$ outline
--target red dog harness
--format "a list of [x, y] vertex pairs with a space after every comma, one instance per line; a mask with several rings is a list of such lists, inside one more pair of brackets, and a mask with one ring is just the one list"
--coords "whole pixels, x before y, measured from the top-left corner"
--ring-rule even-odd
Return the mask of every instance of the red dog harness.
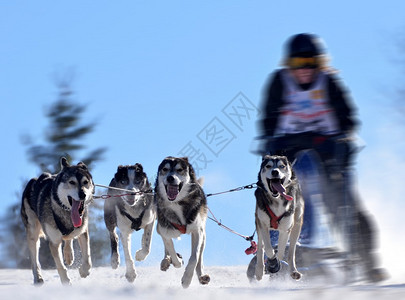
[[186, 232], [186, 225], [182, 225], [175, 223], [171, 223], [175, 228], [183, 234], [187, 233]]
[[272, 211], [268, 205], [269, 204], [265, 204], [266, 209], [270, 217], [270, 222], [271, 228], [276, 229], [278, 229], [278, 226], [280, 221], [286, 214], [286, 212], [284, 213], [280, 216], [279, 217], [275, 215], [273, 211]]

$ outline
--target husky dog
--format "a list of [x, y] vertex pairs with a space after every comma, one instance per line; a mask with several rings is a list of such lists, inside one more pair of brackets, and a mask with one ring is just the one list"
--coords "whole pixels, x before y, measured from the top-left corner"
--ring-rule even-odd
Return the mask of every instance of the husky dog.
[[[293, 279], [298, 280], [301, 278], [302, 274], [297, 271], [295, 261], [295, 254], [296, 246], [301, 230], [303, 220], [304, 208], [304, 203], [299, 185], [290, 163], [285, 156], [274, 156], [266, 155], [262, 161], [258, 177], [258, 187], [255, 192], [256, 204], [255, 220], [258, 237], [255, 274], [257, 280], [261, 280], [264, 272], [264, 252], [268, 258], [266, 265], [270, 273], [275, 273], [279, 271], [280, 267], [280, 260], [284, 259], [284, 254], [287, 242], [290, 240], [288, 263], [290, 274]], [[279, 231], [278, 247], [277, 254], [272, 247], [269, 232], [270, 229]]]
[[117, 171], [110, 183], [110, 187], [118, 188], [133, 191], [133, 193], [125, 194], [125, 191], [109, 189], [107, 194], [114, 197], [106, 199], [104, 205], [104, 217], [105, 223], [110, 235], [111, 249], [111, 266], [115, 269], [119, 266], [120, 260], [118, 249], [118, 236], [116, 232], [116, 227], [119, 228], [124, 251], [126, 266], [126, 272], [125, 276], [129, 282], [133, 282], [137, 276], [135, 268], [134, 261], [131, 255], [131, 235], [134, 231], [138, 231], [144, 228], [142, 239], [142, 248], [136, 252], [135, 257], [137, 261], [143, 261], [148, 255], [151, 248], [151, 242], [155, 218], [156, 220], [156, 210], [153, 201], [153, 196], [150, 184], [141, 164], [138, 163], [134, 165], [118, 166]]
[[34, 284], [43, 284], [38, 254], [40, 243], [40, 237], [48, 238], [50, 250], [54, 260], [62, 283], [71, 284], [67, 273], [67, 269], [62, 260], [61, 244], [64, 240], [63, 258], [68, 266], [74, 262], [74, 253], [72, 247], [73, 239], [78, 238], [82, 254], [82, 264], [79, 269], [80, 276], [84, 278], [89, 275], [91, 264], [88, 228], [88, 217], [87, 206], [91, 202], [94, 192], [94, 183], [86, 165], [81, 162], [74, 166], [70, 166], [67, 160], [64, 156], [61, 160], [61, 171], [57, 174], [43, 173], [38, 179], [34, 178], [29, 181], [23, 193], [21, 215], [27, 234], [27, 239], [34, 279]]
[[177, 254], [174, 248], [172, 239], [177, 238], [182, 234], [191, 234], [191, 240], [192, 244], [191, 255], [182, 278], [182, 287], [187, 288], [190, 284], [195, 270], [201, 284], [208, 284], [210, 280], [210, 276], [203, 273], [203, 253], [205, 248], [206, 236], [207, 201], [200, 182], [198, 182], [193, 168], [186, 157], [184, 158], [167, 157], [159, 164], [155, 188], [155, 194], [157, 206], [157, 216], [158, 218], [157, 231], [161, 236], [165, 247], [165, 256], [161, 263], [161, 270], [166, 271], [172, 263], [175, 268], [180, 268], [183, 263], [181, 255]]

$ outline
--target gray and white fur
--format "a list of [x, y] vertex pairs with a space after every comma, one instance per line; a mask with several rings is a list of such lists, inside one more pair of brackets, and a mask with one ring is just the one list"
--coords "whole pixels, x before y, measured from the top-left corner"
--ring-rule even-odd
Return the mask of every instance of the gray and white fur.
[[200, 284], [208, 284], [210, 280], [209, 275], [204, 274], [203, 265], [203, 255], [205, 247], [206, 237], [207, 201], [201, 185], [197, 180], [194, 170], [187, 158], [166, 157], [159, 165], [155, 187], [155, 194], [157, 206], [157, 214], [158, 218], [157, 231], [162, 238], [165, 249], [165, 256], [161, 263], [161, 270], [165, 271], [169, 268], [171, 264], [176, 268], [180, 268], [183, 263], [181, 255], [176, 253], [172, 239], [180, 237], [181, 234], [191, 234], [191, 255], [182, 278], [182, 286], [185, 288], [189, 287], [195, 270]]
[[137, 276], [133, 258], [131, 254], [131, 236], [133, 232], [143, 229], [141, 248], [135, 253], [135, 260], [140, 261], [146, 259], [151, 249], [151, 244], [154, 225], [156, 218], [156, 209], [152, 199], [154, 199], [150, 184], [141, 164], [138, 163], [134, 165], [119, 166], [113, 178], [110, 183], [110, 187], [120, 188], [131, 191], [133, 193], [112, 189], [108, 189], [108, 195], [114, 196], [105, 200], [104, 207], [104, 220], [110, 236], [111, 250], [111, 265], [114, 270], [120, 265], [120, 258], [118, 248], [118, 236], [115, 229], [119, 228], [121, 240], [124, 252], [126, 267], [126, 271], [125, 276], [129, 282], [133, 282]]
[[[300, 279], [302, 275], [296, 268], [295, 257], [296, 245], [301, 231], [304, 212], [304, 203], [300, 188], [289, 161], [285, 156], [272, 156], [266, 155], [262, 161], [258, 177], [258, 187], [255, 192], [256, 202], [255, 219], [258, 238], [256, 260], [255, 276], [257, 280], [261, 280], [264, 273], [264, 252], [269, 260], [270, 272], [275, 274], [280, 268], [280, 261], [283, 260], [287, 242], [290, 242], [288, 257], [287, 261], [291, 277], [296, 280]], [[277, 252], [272, 248], [269, 231], [274, 230], [279, 231], [278, 248]]]
[[[92, 265], [91, 260], [88, 227], [88, 215], [87, 206], [92, 200], [94, 192], [94, 184], [90, 173], [86, 165], [81, 162], [74, 166], [70, 166], [66, 158], [61, 158], [61, 171], [57, 174], [44, 173], [37, 178], [30, 179], [23, 193], [21, 211], [21, 216], [25, 227], [34, 280], [34, 284], [40, 284], [44, 282], [39, 261], [39, 254], [40, 238], [44, 237], [48, 240], [51, 253], [55, 262], [60, 279], [63, 284], [71, 284], [63, 259], [68, 266], [74, 262], [74, 252], [72, 247], [73, 239], [77, 238], [81, 249], [82, 262], [79, 271], [81, 277], [88, 277]], [[62, 242], [65, 242], [62, 254]]]

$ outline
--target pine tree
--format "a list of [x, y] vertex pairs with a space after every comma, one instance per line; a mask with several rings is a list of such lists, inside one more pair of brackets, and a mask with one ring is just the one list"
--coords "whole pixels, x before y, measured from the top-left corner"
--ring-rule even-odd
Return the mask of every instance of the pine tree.
[[[46, 110], [45, 115], [49, 119], [49, 124], [44, 132], [45, 144], [33, 144], [34, 139], [29, 136], [24, 137], [24, 143], [27, 148], [27, 155], [29, 160], [40, 168], [38, 175], [43, 172], [56, 173], [60, 171], [59, 158], [65, 156], [70, 163], [82, 161], [87, 165], [90, 170], [94, 162], [101, 160], [106, 148], [98, 148], [85, 155], [80, 154], [86, 149], [81, 141], [94, 130], [96, 123], [81, 125], [82, 116], [86, 109], [86, 105], [80, 105], [72, 99], [73, 93], [71, 87], [71, 80], [61, 80], [57, 82], [58, 96], [55, 102]], [[30, 268], [30, 263], [24, 227], [20, 217], [21, 197], [25, 184], [17, 194], [17, 203], [11, 205], [6, 214], [0, 218], [2, 226], [7, 226], [7, 230], [1, 230], [0, 241], [2, 247], [0, 257], [4, 263], [0, 263], [0, 267]], [[102, 264], [106, 257], [109, 246], [106, 232], [99, 232], [105, 230], [100, 224], [102, 212], [101, 204], [89, 205], [89, 228], [92, 257], [94, 266]], [[40, 257], [41, 264], [44, 269], [54, 267], [54, 262], [49, 250], [47, 241], [41, 240]], [[80, 259], [77, 248], [75, 244], [75, 257]], [[75, 264], [79, 264], [76, 259]]]
[[[94, 130], [96, 124], [92, 123], [83, 125], [79, 124], [87, 106], [80, 105], [72, 100], [73, 93], [71, 89], [69, 81], [64, 80], [58, 83], [59, 94], [57, 100], [47, 109], [46, 114], [50, 124], [44, 133], [46, 144], [42, 145], [32, 144], [30, 137], [26, 137], [27, 153], [30, 161], [39, 166], [42, 172], [46, 172], [55, 173], [59, 171], [59, 160], [61, 156], [66, 156], [70, 164], [76, 156], [76, 153], [84, 149], [84, 145], [80, 143], [83, 138]], [[99, 148], [92, 151], [84, 157], [80, 159], [90, 168], [92, 163], [101, 160], [102, 156], [106, 149], [104, 148]]]

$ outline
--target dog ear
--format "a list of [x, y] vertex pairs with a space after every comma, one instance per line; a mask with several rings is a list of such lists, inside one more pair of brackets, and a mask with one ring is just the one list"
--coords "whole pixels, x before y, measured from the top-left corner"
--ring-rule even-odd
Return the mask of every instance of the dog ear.
[[267, 154], [267, 155], [262, 156], [262, 163], [265, 159], [266, 160], [270, 158], [270, 155]]
[[189, 161], [188, 157], [182, 157], [179, 159], [181, 159], [187, 162], [188, 164], [189, 162]]
[[203, 187], [205, 179], [203, 176], [199, 178], [198, 177], [197, 181], [200, 186]]
[[137, 163], [133, 166], [135, 166], [135, 172], [139, 173], [143, 173], [143, 168], [142, 164], [138, 163]]
[[122, 165], [119, 165], [117, 168], [117, 170], [115, 174], [114, 175], [115, 180], [118, 181], [120, 178], [120, 174], [121, 176], [122, 170], [126, 167]]
[[192, 182], [195, 182], [197, 180], [195, 172], [193, 166], [189, 163], [188, 162], [188, 158], [187, 160], [189, 172], [189, 175]]
[[92, 190], [92, 194], [95, 194], [95, 186], [92, 176], [91, 178], [91, 182], [93, 187]]
[[70, 165], [66, 158], [65, 157], [61, 157], [60, 160], [61, 169], [63, 169], [65, 167], [69, 167]]
[[83, 162], [81, 161], [76, 165], [85, 170], [88, 170], [88, 168], [86, 164]]

